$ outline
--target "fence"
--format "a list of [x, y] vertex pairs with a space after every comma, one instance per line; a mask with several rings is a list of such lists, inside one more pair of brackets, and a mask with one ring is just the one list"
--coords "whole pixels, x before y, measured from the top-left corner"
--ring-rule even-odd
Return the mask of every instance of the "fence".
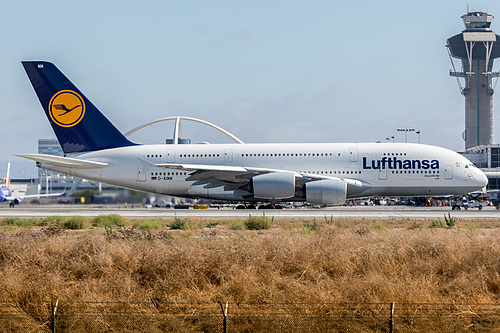
[[500, 331], [500, 304], [446, 304], [348, 303], [312, 303], [262, 304], [212, 303], [110, 302], [70, 302], [66, 301], [38, 302], [9, 301], [0, 303], [0, 332], [142, 332], [280, 332], [427, 332], [431, 331], [450, 332], [462, 332], [477, 331], [481, 332]]

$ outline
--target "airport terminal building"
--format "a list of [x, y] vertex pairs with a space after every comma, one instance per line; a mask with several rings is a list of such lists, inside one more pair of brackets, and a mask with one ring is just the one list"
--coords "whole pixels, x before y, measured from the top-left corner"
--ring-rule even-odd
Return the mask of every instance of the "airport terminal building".
[[488, 184], [487, 189], [492, 190], [496, 190], [500, 189], [500, 144], [490, 144], [488, 145], [484, 145], [471, 148], [462, 153], [466, 157], [473, 163], [477, 166], [485, 173], [488, 178]]

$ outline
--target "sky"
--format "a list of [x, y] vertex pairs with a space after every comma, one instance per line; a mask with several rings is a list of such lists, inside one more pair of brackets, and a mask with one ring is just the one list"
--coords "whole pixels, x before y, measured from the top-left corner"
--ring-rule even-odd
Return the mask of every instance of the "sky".
[[[406, 1], [263, 1], [259, 0], [245, 1], [113, 1], [3, 1], [0, 13], [1, 48], [0, 61], [0, 112], [1, 116], [0, 175], [4, 176], [8, 160], [12, 162], [13, 178], [36, 177], [35, 164], [13, 155], [24, 153], [36, 153], [38, 138], [55, 137], [21, 64], [21, 60], [43, 60], [53, 62], [123, 133], [149, 121], [168, 116], [189, 116], [209, 121], [233, 133], [245, 142], [384, 142], [393, 135], [396, 142], [404, 142], [406, 136], [395, 129], [405, 127], [420, 130], [420, 143], [436, 145], [459, 151], [464, 150], [464, 103], [455, 78], [448, 76], [451, 65], [445, 45], [447, 39], [465, 29], [461, 17], [469, 9], [486, 10], [498, 18], [493, 20], [492, 29], [500, 34], [500, 1], [473, 4], [455, 0], [410, 2]], [[500, 142], [500, 115], [495, 118], [495, 144]], [[408, 133], [408, 142], [418, 142], [416, 133]], [[498, 61], [493, 68], [498, 71], [500, 66]]]

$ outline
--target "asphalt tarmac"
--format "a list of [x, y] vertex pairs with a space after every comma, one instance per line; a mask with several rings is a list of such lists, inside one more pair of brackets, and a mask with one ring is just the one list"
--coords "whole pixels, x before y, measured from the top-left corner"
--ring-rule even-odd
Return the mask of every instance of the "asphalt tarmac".
[[441, 218], [449, 212], [456, 218], [469, 219], [500, 219], [500, 211], [493, 207], [486, 207], [481, 210], [476, 209], [460, 210], [453, 210], [449, 207], [418, 207], [396, 206], [368, 206], [346, 207], [334, 207], [318, 209], [305, 209], [301, 208], [270, 210], [238, 210], [230, 208], [188, 209], [157, 208], [130, 207], [114, 205], [36, 205], [24, 204], [18, 205], [14, 208], [9, 208], [8, 204], [2, 203], [0, 207], [0, 217], [21, 217], [76, 216], [94, 217], [100, 215], [117, 214], [129, 218], [186, 218], [191, 217], [217, 219], [246, 218], [250, 215], [260, 215], [264, 213], [267, 217], [284, 218], [317, 218], [322, 219], [326, 217], [360, 219], [386, 219], [397, 218], [426, 219]]

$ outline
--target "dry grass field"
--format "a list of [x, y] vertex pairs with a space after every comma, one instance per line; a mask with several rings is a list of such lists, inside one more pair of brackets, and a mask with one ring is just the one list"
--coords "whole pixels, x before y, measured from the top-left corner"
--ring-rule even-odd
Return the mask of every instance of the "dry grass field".
[[[261, 216], [240, 220], [177, 219], [171, 220], [128, 220], [115, 214], [89, 219], [81, 217], [30, 219], [6, 218], [0, 221], [0, 332], [23, 331], [49, 332], [52, 328], [65, 332], [136, 331], [161, 332], [222, 331], [222, 318], [218, 302], [231, 304], [230, 331], [239, 332], [351, 331], [384, 332], [389, 330], [390, 303], [398, 304], [396, 331], [442, 331], [495, 330], [499, 321], [497, 307], [500, 291], [500, 220], [455, 220], [451, 216], [437, 220], [341, 220], [329, 217], [319, 220], [273, 220]], [[480, 314], [468, 304], [488, 304], [487, 317]], [[57, 317], [52, 315], [50, 304], [57, 300], [61, 304]], [[446, 309], [435, 315], [434, 303], [443, 304]], [[430, 315], [415, 317], [416, 311]], [[348, 304], [335, 310], [336, 304]]]
[[245, 230], [245, 221], [173, 220], [129, 221], [117, 216], [105, 216], [91, 220], [80, 219], [78, 223], [58, 218], [22, 220], [5, 218], [0, 224], [0, 300], [31, 301], [61, 300], [82, 301], [203, 302], [267, 303], [382, 302], [414, 303], [420, 302], [469, 303], [496, 303], [500, 295], [500, 221], [454, 221], [454, 227], [432, 227], [437, 222], [426, 220], [337, 220], [325, 217], [323, 221], [291, 220], [268, 221], [272, 227], [266, 230]]

